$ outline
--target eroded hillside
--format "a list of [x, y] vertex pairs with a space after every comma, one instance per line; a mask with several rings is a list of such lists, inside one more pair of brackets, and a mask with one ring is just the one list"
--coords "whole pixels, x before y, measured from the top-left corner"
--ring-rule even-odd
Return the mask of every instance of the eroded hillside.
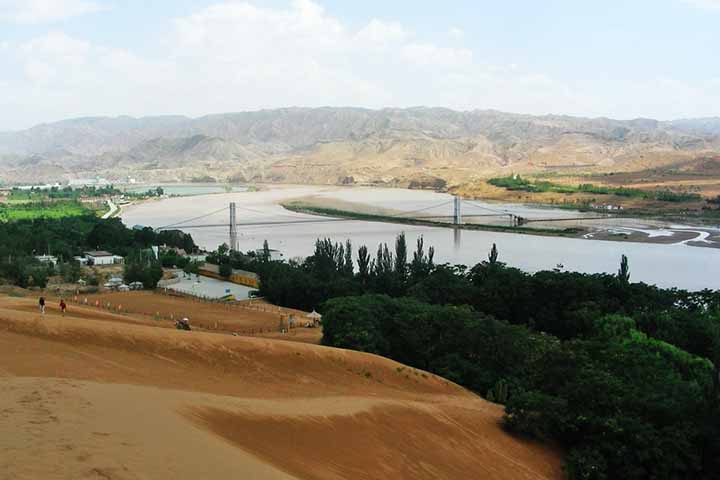
[[184, 117], [112, 118], [84, 118], [42, 125], [24, 131], [0, 134], [0, 161], [4, 168], [0, 181], [19, 182], [76, 178], [101, 175], [120, 182], [128, 177], [128, 168], [140, 180], [188, 181], [211, 178], [221, 181], [297, 182], [437, 186], [485, 177], [499, 172], [588, 171], [632, 171], [661, 166], [720, 152], [720, 118], [666, 122], [644, 119], [625, 121], [557, 116], [532, 116], [489, 111], [460, 112], [437, 108], [367, 110], [352, 108], [289, 109], [214, 115], [193, 119]]

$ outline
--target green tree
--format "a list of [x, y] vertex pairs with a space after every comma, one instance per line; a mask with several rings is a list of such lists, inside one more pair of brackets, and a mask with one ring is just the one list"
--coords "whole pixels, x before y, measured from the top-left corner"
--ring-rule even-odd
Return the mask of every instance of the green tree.
[[132, 251], [125, 260], [124, 271], [124, 279], [125, 283], [142, 282], [145, 289], [153, 289], [157, 287], [157, 283], [162, 279], [163, 273], [162, 267], [160, 261], [155, 258], [152, 252], [145, 250]]
[[232, 275], [232, 270], [233, 270], [230, 264], [228, 263], [221, 263], [219, 266], [219, 275], [227, 279], [228, 278]]
[[354, 273], [354, 266], [351, 240], [347, 239], [345, 246], [345, 255], [343, 269], [343, 274], [348, 277], [352, 277]]
[[707, 410], [706, 401], [708, 388], [711, 383], [712, 367], [709, 363], [671, 346], [632, 333], [629, 338], [619, 341], [596, 340], [588, 341], [575, 340], [564, 343], [561, 349], [541, 358], [531, 370], [532, 374], [524, 392], [511, 396], [506, 409], [506, 425], [512, 430], [559, 441], [568, 448], [567, 469], [572, 479], [597, 478], [645, 479], [650, 478], [702, 478], [698, 444], [701, 439], [702, 429], [698, 421]]
[[370, 275], [374, 268], [372, 260], [365, 245], [362, 245], [358, 250], [358, 276], [363, 285], [367, 285], [370, 278]]
[[497, 247], [495, 243], [493, 243], [490, 253], [488, 255], [488, 261], [489, 265], [494, 266], [497, 264], [498, 260], [498, 251]]
[[263, 262], [267, 262], [271, 260], [271, 254], [268, 242], [267, 240], [264, 240], [263, 245], [262, 251], [262, 255], [261, 259]]
[[407, 271], [408, 267], [407, 265], [408, 261], [406, 236], [404, 232], [401, 232], [396, 239], [394, 260], [395, 258], [394, 271], [399, 282], [404, 283], [407, 279]]
[[71, 261], [69, 262], [65, 262], [60, 265], [60, 274], [65, 282], [71, 283], [75, 283], [79, 281], [81, 274], [81, 267], [78, 261]]
[[416, 281], [423, 279], [429, 275], [434, 266], [433, 262], [434, 252], [434, 248], [430, 247], [428, 254], [425, 253], [424, 248], [424, 240], [421, 235], [417, 240], [416, 250], [413, 254], [413, 258], [409, 268], [411, 278]]
[[46, 288], [48, 281], [48, 269], [44, 266], [37, 266], [30, 269], [30, 277], [32, 281], [32, 285], [41, 288]]
[[629, 284], [630, 275], [628, 259], [624, 253], [621, 257], [620, 267], [618, 271], [618, 278], [622, 284]]
[[199, 274], [199, 268], [201, 264], [200, 262], [195, 261], [191, 261], [186, 264], [183, 268], [184, 273], [189, 274], [195, 274], [195, 275]]

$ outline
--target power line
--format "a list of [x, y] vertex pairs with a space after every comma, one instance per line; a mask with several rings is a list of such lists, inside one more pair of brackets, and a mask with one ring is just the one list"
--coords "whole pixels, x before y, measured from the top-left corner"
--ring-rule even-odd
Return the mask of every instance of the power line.
[[[341, 222], [360, 221], [355, 219], [335, 218], [325, 218], [321, 219], [297, 219], [293, 221], [269, 221], [251, 222], [237, 223], [237, 227], [250, 226], [279, 226], [295, 224], [325, 223], [336, 222]], [[226, 222], [222, 224], [185, 225], [180, 227], [184, 229], [197, 228], [225, 228], [229, 226]]]

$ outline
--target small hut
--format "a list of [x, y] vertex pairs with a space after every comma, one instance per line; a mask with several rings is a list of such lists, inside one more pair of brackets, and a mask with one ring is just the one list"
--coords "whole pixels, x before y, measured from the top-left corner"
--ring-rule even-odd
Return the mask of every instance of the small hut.
[[317, 312], [313, 309], [313, 311], [306, 316], [311, 321], [313, 326], [317, 327], [321, 322], [322, 318], [322, 315]]

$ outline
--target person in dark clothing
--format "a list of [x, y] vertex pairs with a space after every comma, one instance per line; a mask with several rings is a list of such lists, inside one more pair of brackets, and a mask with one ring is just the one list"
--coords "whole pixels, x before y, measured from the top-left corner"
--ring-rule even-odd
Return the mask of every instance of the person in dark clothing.
[[59, 304], [61, 311], [61, 312], [64, 317], [67, 307], [67, 306], [64, 300], [65, 299], [61, 299]]
[[39, 303], [40, 313], [44, 315], [45, 311], [45, 301], [44, 297], [41, 296], [39, 299]]
[[189, 324], [189, 319], [185, 317], [185, 318], [182, 319], [177, 321], [175, 325], [177, 329], [182, 330], [191, 331], [190, 322]]

